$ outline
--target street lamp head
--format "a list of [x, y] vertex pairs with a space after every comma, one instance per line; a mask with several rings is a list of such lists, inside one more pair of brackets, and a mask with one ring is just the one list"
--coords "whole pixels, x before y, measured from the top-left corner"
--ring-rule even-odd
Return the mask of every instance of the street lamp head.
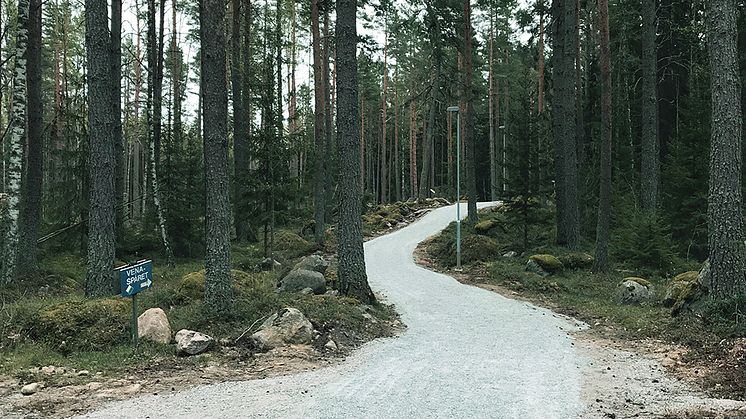
[[451, 106], [447, 108], [447, 112], [459, 112], [460, 109], [459, 106]]

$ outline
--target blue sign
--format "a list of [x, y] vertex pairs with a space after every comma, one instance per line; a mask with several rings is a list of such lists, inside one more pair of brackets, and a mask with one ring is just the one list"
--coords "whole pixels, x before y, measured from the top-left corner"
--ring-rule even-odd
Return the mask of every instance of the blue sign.
[[151, 260], [144, 260], [117, 269], [121, 288], [121, 296], [125, 297], [134, 295], [142, 291], [151, 287], [153, 282], [153, 266]]

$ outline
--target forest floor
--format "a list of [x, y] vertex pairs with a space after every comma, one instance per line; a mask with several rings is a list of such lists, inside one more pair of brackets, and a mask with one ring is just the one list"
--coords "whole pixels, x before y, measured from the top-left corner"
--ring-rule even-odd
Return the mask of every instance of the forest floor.
[[[545, 278], [525, 270], [528, 255], [550, 253], [560, 256], [568, 251], [541, 243], [520, 255], [503, 256], [522, 239], [520, 229], [516, 225], [488, 233], [498, 222], [481, 226], [479, 234], [472, 225], [462, 224], [465, 262], [463, 270], [453, 270], [454, 225], [419, 245], [414, 255], [419, 265], [452, 276], [462, 283], [489, 290], [509, 298], [524, 301], [585, 322], [589, 327], [572, 333], [577, 351], [591, 361], [584, 374], [584, 399], [591, 410], [590, 417], [693, 417], [746, 418], [746, 344], [743, 333], [708, 326], [707, 320], [693, 311], [675, 317], [660, 302], [668, 280], [657, 277], [653, 279], [656, 295], [651, 303], [641, 306], [622, 306], [614, 301], [616, 287], [624, 277], [635, 276], [628, 266], [606, 275], [594, 275], [587, 269], [567, 269], [559, 274]], [[506, 218], [495, 216], [497, 210], [483, 210], [481, 220], [497, 220], [501, 223], [508, 223]], [[496, 249], [489, 247], [500, 242]]]
[[[201, 294], [185, 284], [185, 278], [203, 268], [201, 260], [181, 260], [172, 268], [165, 267], [155, 250], [159, 247], [152, 237], [139, 235], [128, 239], [120, 252], [135, 257], [150, 256], [156, 261], [155, 289], [141, 294], [139, 312], [151, 307], [160, 307], [167, 311], [174, 332], [182, 328], [206, 332], [219, 341], [214, 350], [194, 357], [176, 357], [172, 345], [159, 345], [141, 341], [137, 351], [125, 340], [129, 329], [128, 316], [96, 311], [85, 303], [80, 291], [85, 271], [84, 260], [75, 254], [49, 249], [43, 260], [43, 274], [20, 286], [0, 290], [0, 417], [66, 417], [91, 411], [109, 402], [149, 394], [169, 394], [202, 384], [269, 378], [312, 370], [340, 363], [356, 348], [373, 339], [398, 335], [404, 327], [393, 308], [385, 305], [363, 306], [354, 300], [331, 296], [280, 296], [274, 292], [274, 284], [299, 258], [312, 253], [320, 254], [332, 263], [326, 276], [331, 287], [336, 279], [336, 240], [332, 229], [328, 232], [325, 248], [317, 248], [305, 234], [309, 230], [296, 226], [278, 232], [275, 238], [275, 257], [284, 264], [276, 273], [258, 272], [257, 265], [264, 256], [260, 245], [236, 244], [232, 250], [232, 266], [246, 275], [249, 289], [238, 289], [238, 313], [226, 326], [200, 320]], [[275, 349], [265, 353], [257, 352], [244, 342], [233, 342], [253, 322], [281, 306], [293, 306], [301, 309], [321, 335], [311, 346], [299, 345]], [[366, 237], [371, 238], [400, 229], [438, 207], [448, 204], [446, 200], [424, 200], [370, 207], [363, 219]], [[51, 307], [59, 307], [70, 303], [72, 310], [106, 318], [103, 322], [80, 316], [74, 320], [72, 313], [65, 313], [66, 319], [77, 324], [65, 330], [51, 330], [38, 326], [39, 314]], [[43, 388], [31, 396], [20, 395], [20, 389], [28, 383], [41, 383]], [[111, 333], [99, 341], [87, 332], [98, 334], [100, 328]], [[323, 346], [331, 338], [340, 349], [332, 352]], [[118, 308], [116, 298], [106, 302]], [[70, 350], [63, 348], [67, 344], [80, 346]], [[84, 344], [90, 337], [94, 344]], [[128, 306], [128, 300], [117, 300]]]

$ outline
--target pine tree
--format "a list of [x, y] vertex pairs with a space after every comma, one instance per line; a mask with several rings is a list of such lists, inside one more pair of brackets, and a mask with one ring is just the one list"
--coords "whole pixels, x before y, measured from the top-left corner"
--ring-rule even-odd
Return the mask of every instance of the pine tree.
[[738, 37], [738, 8], [735, 0], [711, 0], [707, 5], [708, 41], [712, 96], [711, 102], [712, 122], [708, 215], [709, 238], [712, 292], [716, 298], [722, 299], [746, 293], [744, 258], [743, 208], [741, 183], [742, 157], [742, 113], [737, 41]]
[[201, 89], [204, 123], [203, 133], [206, 188], [206, 211], [205, 224], [206, 246], [206, 265], [204, 308], [209, 316], [224, 316], [232, 310], [233, 301], [232, 282], [230, 270], [230, 218], [227, 123], [226, 50], [225, 31], [225, 3], [221, 0], [201, 0], [199, 17], [201, 50]]
[[31, 0], [29, 4], [27, 66], [27, 113], [28, 117], [27, 130], [26, 164], [20, 216], [20, 231], [17, 273], [21, 275], [33, 272], [37, 269], [37, 244], [39, 225], [41, 217], [43, 162], [43, 114], [42, 91], [42, 0]]
[[642, 36], [642, 93], [643, 97], [642, 108], [642, 149], [641, 156], [642, 206], [644, 210], [653, 211], [657, 208], [659, 173], [658, 120], [657, 75], [656, 21], [656, 0], [642, 0], [642, 17], [643, 21]]
[[114, 138], [110, 135], [115, 126], [111, 96], [110, 38], [107, 0], [86, 0], [86, 38], [88, 94], [89, 172], [90, 201], [88, 232], [88, 274], [86, 284], [86, 294], [91, 297], [111, 295], [114, 290], [112, 270], [114, 266], [115, 252], [115, 174], [116, 160]]
[[338, 84], [337, 115], [337, 136], [339, 155], [347, 157], [340, 160], [339, 188], [340, 192], [339, 205], [338, 236], [339, 243], [338, 248], [339, 264], [338, 273], [340, 294], [357, 298], [366, 305], [374, 302], [375, 298], [368, 284], [364, 256], [362, 231], [360, 173], [360, 143], [358, 123], [357, 29], [357, 0], [338, 0], [336, 32]]

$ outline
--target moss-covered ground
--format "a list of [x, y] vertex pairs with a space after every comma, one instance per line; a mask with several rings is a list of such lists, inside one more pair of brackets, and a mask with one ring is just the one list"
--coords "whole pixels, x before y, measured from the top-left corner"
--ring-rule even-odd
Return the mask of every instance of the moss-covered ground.
[[[51, 365], [69, 370], [84, 370], [110, 377], [117, 377], [150, 364], [156, 360], [173, 359], [184, 366], [199, 365], [218, 354], [208, 357], [176, 358], [174, 345], [160, 345], [143, 341], [134, 349], [131, 342], [131, 299], [114, 296], [110, 298], [90, 300], [84, 297], [85, 261], [75, 254], [54, 252], [43, 255], [41, 273], [0, 290], [0, 376], [13, 376], [22, 382], [30, 382], [40, 378], [39, 367]], [[301, 310], [323, 337], [317, 343], [321, 348], [332, 336], [348, 349], [374, 338], [391, 334], [391, 322], [397, 317], [392, 307], [381, 305], [367, 307], [353, 299], [328, 295], [313, 296], [275, 292], [278, 276], [285, 271], [259, 272], [256, 266], [264, 257], [262, 246], [253, 244], [236, 244], [232, 249], [235, 306], [229, 318], [211, 319], [203, 315], [204, 266], [202, 260], [178, 260], [174, 267], [168, 267], [157, 252], [143, 255], [154, 259], [154, 286], [138, 295], [138, 315], [150, 308], [159, 307], [167, 313], [173, 333], [184, 328], [205, 333], [221, 341], [245, 347], [245, 355], [250, 357], [253, 350], [245, 339], [235, 342], [251, 325], [283, 307], [292, 306]], [[317, 247], [293, 231], [280, 231], [275, 237], [275, 255], [284, 265], [292, 266], [298, 258], [316, 251]], [[86, 379], [67, 376], [43, 376], [45, 384], [63, 384]], [[370, 322], [366, 312], [383, 321]], [[332, 279], [335, 274], [333, 266], [328, 272]]]
[[[687, 362], [707, 364], [715, 369], [704, 380], [705, 387], [730, 397], [746, 398], [746, 369], [742, 368], [744, 354], [734, 356], [732, 348], [746, 337], [746, 299], [715, 303], [705, 298], [675, 313], [663, 302], [665, 294], [674, 277], [647, 266], [638, 266], [620, 257], [624, 249], [618, 249], [614, 255], [616, 262], [608, 273], [592, 273], [589, 258], [594, 253], [591, 244], [573, 251], [553, 245], [554, 214], [551, 206], [536, 203], [529, 217], [514, 207], [509, 206], [481, 211], [479, 224], [462, 224], [463, 243], [479, 243], [478, 247], [469, 245], [463, 247], [464, 280], [476, 284], [486, 284], [511, 296], [525, 299], [586, 322], [605, 337], [631, 341], [650, 339], [682, 345], [688, 348]], [[421, 245], [422, 254], [444, 270], [452, 269], [455, 264], [455, 222], [439, 235]], [[652, 299], [641, 305], [621, 305], [615, 299], [616, 289], [624, 278], [637, 276], [646, 279], [652, 288]], [[562, 270], [545, 277], [526, 270], [528, 259], [535, 255], [553, 255], [565, 266]], [[667, 266], [667, 271], [681, 273], [699, 269], [701, 262], [687, 262], [678, 260], [674, 267]], [[515, 257], [506, 257], [508, 252], [515, 252]]]

